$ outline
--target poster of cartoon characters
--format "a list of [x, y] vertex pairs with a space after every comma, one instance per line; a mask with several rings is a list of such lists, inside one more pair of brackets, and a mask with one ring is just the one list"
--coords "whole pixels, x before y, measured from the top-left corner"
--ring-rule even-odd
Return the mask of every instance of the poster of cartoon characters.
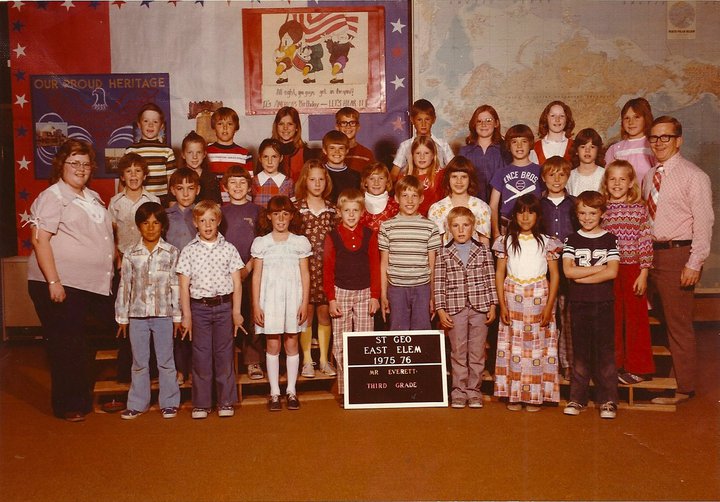
[[381, 7], [364, 8], [272, 9], [255, 10], [243, 9], [243, 20], [246, 65], [250, 70], [246, 79], [247, 107], [249, 113], [273, 113], [282, 106], [293, 106], [303, 113], [326, 113], [344, 106], [351, 106], [361, 111], [382, 111], [384, 106], [383, 67], [382, 47], [384, 43], [383, 24], [384, 13]]

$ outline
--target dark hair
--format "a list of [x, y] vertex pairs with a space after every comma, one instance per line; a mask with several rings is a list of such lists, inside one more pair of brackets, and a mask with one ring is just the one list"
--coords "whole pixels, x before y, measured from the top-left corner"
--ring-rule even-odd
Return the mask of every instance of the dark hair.
[[135, 222], [138, 227], [144, 222], [148, 220], [150, 216], [154, 216], [161, 223], [162, 235], [164, 236], [169, 226], [169, 220], [167, 215], [161, 204], [154, 202], [145, 202], [137, 208], [134, 218]]
[[562, 101], [558, 100], [554, 100], [548, 104], [540, 115], [538, 127], [538, 134], [540, 138], [544, 138], [549, 132], [548, 115], [552, 107], [556, 105], [562, 107], [566, 117], [566, 124], [564, 130], [565, 136], [570, 139], [575, 126], [575, 122], [573, 118], [572, 111], [569, 106]]
[[571, 151], [571, 161], [573, 166], [576, 167], [580, 164], [578, 150], [582, 146], [589, 142], [596, 146], [598, 150], [596, 161], [595, 161], [597, 165], [604, 165], [604, 148], [602, 139], [598, 132], [591, 128], [585, 128], [578, 132], [572, 144]]
[[524, 138], [528, 140], [530, 144], [531, 150], [534, 143], [534, 135], [530, 127], [524, 124], [517, 124], [512, 126], [506, 131], [505, 138], [505, 146], [509, 151], [512, 140], [518, 138]]
[[451, 193], [450, 180], [451, 173], [464, 173], [468, 175], [469, 181], [468, 189], [467, 191], [470, 196], [475, 196], [479, 193], [479, 188], [476, 171], [471, 161], [465, 157], [459, 155], [454, 157], [451, 160], [441, 172], [443, 173], [442, 183], [442, 187], [444, 195], [447, 196]]
[[582, 204], [588, 207], [599, 210], [604, 213], [607, 209], [607, 199], [605, 195], [597, 191], [588, 190], [581, 193], [575, 197], [575, 209], [577, 210], [580, 204]]
[[659, 117], [655, 119], [652, 123], [651, 129], [656, 125], [666, 123], [672, 124], [674, 128], [674, 132], [677, 136], [682, 137], [682, 126], [678, 119], [674, 117], [665, 115]]
[[142, 106], [138, 112], [137, 117], [137, 123], [139, 124], [142, 118], [142, 115], [147, 111], [153, 111], [158, 113], [160, 117], [161, 125], [164, 126], [165, 124], [165, 118], [163, 110], [155, 103], [147, 103]]
[[292, 142], [296, 149], [305, 146], [305, 142], [301, 138], [302, 128], [298, 111], [294, 107], [286, 106], [279, 109], [273, 122], [272, 138], [281, 141], [279, 134], [277, 132], [278, 125], [282, 118], [289, 116], [292, 120], [296, 127], [296, 133], [295, 138]]
[[169, 179], [168, 186], [171, 187], [186, 181], [190, 183], [193, 183], [199, 187], [200, 181], [198, 174], [193, 170], [187, 167], [183, 167], [175, 170], [172, 174]]
[[251, 190], [252, 186], [252, 176], [247, 170], [244, 166], [238, 164], [234, 164], [229, 166], [224, 174], [221, 182], [225, 186], [227, 186], [227, 181], [232, 177], [238, 177], [246, 179]]
[[[262, 141], [257, 151], [258, 155], [258, 161], [255, 166], [255, 174], [258, 174], [263, 171], [263, 167], [260, 161], [262, 157], [263, 153], [266, 148], [271, 148], [277, 152], [280, 156], [280, 162], [278, 168], [279, 171], [282, 172], [282, 160], [283, 158], [281, 142], [277, 138], [271, 137], [273, 138], [267, 138]], [[289, 173], [283, 173], [285, 174], [289, 176]]]
[[432, 103], [425, 99], [419, 99], [414, 102], [411, 107], [410, 112], [410, 116], [413, 117], [417, 116], [420, 113], [426, 113], [430, 115], [433, 119], [436, 118], [436, 112], [434, 107]]
[[[204, 172], [208, 168], [207, 143], [203, 136], [202, 136], [193, 130], [185, 136], [182, 142], [181, 147], [181, 155], [184, 155], [184, 151], [187, 145], [191, 143], [197, 143], [202, 144], [206, 155], [205, 156], [201, 164], [201, 168]], [[183, 164], [187, 166], [186, 162], [183, 157]]]
[[289, 231], [297, 235], [301, 235], [302, 221], [301, 215], [288, 196], [282, 195], [276, 195], [269, 200], [267, 207], [262, 210], [257, 224], [259, 236], [266, 235], [272, 232], [273, 228], [270, 219], [270, 215], [275, 212], [284, 211], [291, 213], [291, 221], [289, 225]]
[[132, 152], [131, 153], [127, 153], [120, 158], [118, 162], [117, 170], [121, 178], [125, 170], [129, 168], [134, 165], [137, 165], [141, 167], [145, 176], [147, 176], [149, 172], [147, 161], [140, 155], [136, 153]]
[[629, 136], [622, 126], [622, 122], [625, 115], [631, 108], [634, 112], [643, 117], [644, 121], [645, 131], [644, 129], [645, 136], [649, 136], [651, 127], [653, 123], [653, 116], [651, 107], [649, 103], [645, 98], [639, 97], [628, 100], [622, 108], [620, 116], [621, 124], [620, 131], [621, 129], [621, 137], [626, 140]]
[[356, 109], [349, 107], [343, 107], [336, 112], [335, 116], [336, 122], [339, 122], [340, 117], [351, 117], [359, 123], [360, 114]]
[[336, 130], [330, 130], [323, 136], [322, 141], [322, 148], [326, 149], [332, 144], [339, 144], [343, 145], [347, 148], [349, 148], [349, 139], [345, 134], [340, 131]]
[[517, 219], [517, 215], [526, 212], [537, 214], [536, 224], [531, 229], [533, 235], [541, 249], [544, 248], [544, 241], [542, 237], [542, 206], [539, 198], [531, 193], [522, 196], [518, 198], [510, 214], [507, 234], [504, 237], [504, 243], [507, 254], [511, 248], [514, 253], [519, 253], [520, 249], [519, 237], [520, 229]]
[[237, 113], [234, 109], [227, 107], [221, 107], [215, 110], [211, 116], [211, 127], [214, 129], [218, 120], [225, 119], [230, 119], [234, 122], [236, 130], [239, 128], [239, 117]]
[[[75, 155], [88, 155], [91, 165], [91, 174], [96, 166], [95, 161], [95, 153], [92, 145], [84, 141], [72, 139], [67, 139], [58, 150], [53, 160], [50, 177], [50, 183], [53, 184], [62, 179], [64, 165], [68, 157]], [[87, 179], [89, 183], [90, 178]]]
[[474, 111], [472, 116], [469, 121], [468, 126], [470, 134], [466, 137], [466, 144], [477, 144], [478, 136], [476, 129], [478, 117], [481, 113], [486, 112], [490, 113], [497, 123], [492, 135], [491, 140], [491, 144], [502, 144], [503, 140], [501, 132], [501, 125], [498, 113], [493, 107], [487, 104], [485, 104], [480, 106]]
[[416, 176], [412, 175], [406, 175], [401, 178], [396, 182], [394, 191], [397, 198], [401, 195], [401, 193], [409, 189], [414, 190], [417, 194], [422, 196], [424, 191], [424, 185]]

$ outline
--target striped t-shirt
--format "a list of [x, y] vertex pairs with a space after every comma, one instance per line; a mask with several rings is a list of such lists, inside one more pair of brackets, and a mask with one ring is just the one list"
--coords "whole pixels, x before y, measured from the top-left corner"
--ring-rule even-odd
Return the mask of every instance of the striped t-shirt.
[[149, 171], [145, 181], [145, 188], [149, 193], [158, 197], [167, 195], [168, 191], [168, 179], [174, 172], [176, 168], [175, 157], [173, 149], [157, 140], [141, 140], [126, 148], [125, 153], [136, 153], [143, 157], [147, 162]]
[[420, 215], [408, 216], [399, 214], [381, 224], [378, 236], [378, 244], [380, 251], [389, 251], [389, 260], [387, 272], [388, 281], [392, 286], [411, 287], [429, 283], [431, 278], [428, 255], [428, 251], [437, 251], [441, 246], [441, 238], [437, 226], [430, 220]]

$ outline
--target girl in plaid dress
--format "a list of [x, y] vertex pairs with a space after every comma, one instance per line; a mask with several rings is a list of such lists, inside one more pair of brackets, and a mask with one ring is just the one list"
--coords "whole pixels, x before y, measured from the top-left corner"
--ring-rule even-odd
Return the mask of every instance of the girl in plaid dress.
[[284, 195], [292, 199], [294, 196], [294, 191], [293, 182], [291, 178], [280, 172], [280, 166], [283, 159], [281, 152], [281, 145], [276, 139], [267, 138], [261, 143], [258, 151], [259, 163], [261, 169], [257, 169], [252, 184], [253, 203], [265, 207], [273, 196], [280, 195]]
[[323, 289], [323, 247], [326, 235], [336, 224], [336, 209], [327, 199], [332, 191], [332, 182], [328, 173], [319, 160], [313, 159], [305, 162], [296, 185], [297, 200], [296, 205], [302, 219], [301, 233], [310, 241], [313, 253], [309, 260], [310, 272], [310, 293], [307, 326], [300, 336], [300, 343], [303, 353], [302, 377], [315, 378], [314, 364], [311, 353], [313, 329], [313, 319], [317, 314], [317, 334], [320, 356], [319, 370], [324, 374], [330, 376], [336, 375], [336, 370], [328, 359], [331, 331], [331, 322], [328, 310], [328, 300]]
[[[511, 214], [507, 235], [498, 237], [493, 246], [497, 258], [496, 285], [499, 293], [500, 317], [497, 350], [495, 382], [495, 396], [508, 398], [507, 408], [512, 411], [520, 411], [524, 403], [528, 411], [539, 411], [542, 402], [559, 402], [558, 341], [554, 313], [554, 307], [559, 281], [559, 272], [557, 261], [562, 251], [562, 244], [555, 239], [541, 234], [541, 207], [539, 199], [533, 193], [519, 197]], [[546, 278], [549, 270], [550, 280]]]

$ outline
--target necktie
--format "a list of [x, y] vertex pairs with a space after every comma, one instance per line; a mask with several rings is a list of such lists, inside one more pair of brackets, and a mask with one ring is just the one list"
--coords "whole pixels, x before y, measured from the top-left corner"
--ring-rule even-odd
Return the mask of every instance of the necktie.
[[656, 169], [652, 182], [649, 193], [647, 203], [650, 218], [654, 223], [655, 216], [657, 209], [657, 205], [661, 183], [664, 172], [664, 165], [659, 165]]

